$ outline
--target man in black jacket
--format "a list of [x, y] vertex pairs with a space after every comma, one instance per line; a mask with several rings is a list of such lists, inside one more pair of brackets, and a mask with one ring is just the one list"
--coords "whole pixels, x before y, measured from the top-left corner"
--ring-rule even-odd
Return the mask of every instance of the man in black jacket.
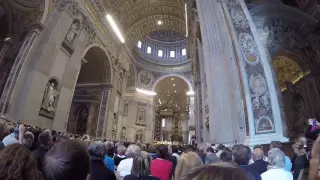
[[41, 171], [41, 168], [43, 160], [45, 155], [49, 150], [51, 148], [52, 142], [52, 136], [51, 131], [47, 130], [44, 131], [39, 134], [38, 140], [39, 144], [39, 145], [32, 153], [32, 154], [34, 157], [36, 159], [39, 170]]
[[263, 160], [264, 156], [264, 152], [263, 149], [259, 148], [255, 148], [257, 149], [254, 149], [252, 154], [252, 158], [254, 162], [253, 164], [248, 165], [248, 169], [250, 169], [250, 170], [255, 172], [261, 175], [263, 173], [266, 171], [267, 171], [267, 166], [268, 168], [269, 163]]

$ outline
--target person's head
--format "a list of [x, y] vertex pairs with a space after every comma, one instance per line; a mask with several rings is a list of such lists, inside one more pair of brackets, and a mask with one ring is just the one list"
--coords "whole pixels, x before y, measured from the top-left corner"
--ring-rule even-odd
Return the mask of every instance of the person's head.
[[283, 146], [281, 142], [279, 141], [272, 141], [270, 144], [270, 149], [275, 148], [279, 148], [277, 149], [283, 150]]
[[195, 167], [189, 170], [180, 180], [252, 180], [244, 170], [239, 167], [229, 163], [219, 163], [215, 164], [199, 166]]
[[258, 148], [263, 149], [263, 146], [259, 144], [257, 146], [256, 144], [253, 148], [253, 149], [257, 149]]
[[52, 135], [51, 131], [47, 130], [46, 130], [42, 132], [41, 132], [38, 137], [38, 140], [41, 146], [47, 147], [51, 146], [52, 139]]
[[8, 130], [7, 123], [3, 121], [4, 122], [0, 121], [0, 140], [2, 141], [4, 137], [8, 134]]
[[206, 154], [209, 155], [213, 154], [214, 153], [214, 149], [212, 147], [208, 147], [206, 150]]
[[299, 156], [304, 155], [305, 155], [304, 143], [302, 141], [298, 141], [296, 142], [292, 145], [292, 146], [295, 154]]
[[69, 137], [65, 135], [59, 135], [56, 137], [56, 141], [54, 142], [58, 143], [62, 141], [70, 139], [69, 138]]
[[84, 180], [89, 179], [89, 175], [91, 171], [90, 166], [90, 156], [87, 149], [85, 143], [79, 140], [65, 140], [53, 146], [46, 154], [43, 161], [43, 166], [42, 168], [44, 179], [49, 180]]
[[224, 149], [220, 155], [220, 160], [223, 162], [229, 162], [233, 161], [232, 152], [229, 148], [224, 148]]
[[34, 141], [34, 134], [32, 132], [28, 131], [24, 133], [23, 138], [23, 143], [29, 150], [32, 146]]
[[140, 150], [142, 149], [138, 148], [140, 147], [134, 144], [131, 144], [127, 149], [125, 155], [129, 158], [133, 158], [142, 151]]
[[29, 150], [23, 145], [19, 144], [13, 144], [8, 146], [0, 152], [0, 179], [3, 180], [11, 180], [15, 179], [20, 180], [40, 180], [41, 176], [38, 170], [37, 166], [36, 161]]
[[148, 148], [148, 152], [151, 153], [156, 153], [156, 147], [154, 145], [150, 145]]
[[156, 149], [157, 157], [163, 159], [168, 159], [168, 147], [165, 145], [159, 145]]
[[131, 174], [137, 177], [144, 176], [149, 176], [151, 173], [150, 169], [151, 159], [150, 155], [146, 152], [144, 151], [142, 151], [139, 153], [134, 157], [131, 172]]
[[251, 152], [250, 148], [246, 146], [241, 144], [238, 144], [234, 146], [232, 150], [233, 158], [234, 156], [234, 161], [239, 165], [248, 165], [249, 162], [251, 158]]
[[172, 153], [176, 153], [176, 155], [179, 151], [179, 150], [178, 146], [174, 146], [176, 145], [172, 146]]
[[103, 159], [105, 157], [106, 153], [106, 148], [105, 144], [101, 141], [95, 141], [91, 142], [88, 148], [88, 151], [91, 157], [99, 158]]
[[275, 148], [271, 149], [268, 153], [268, 161], [270, 165], [271, 166], [275, 168], [284, 168], [285, 164], [285, 155], [281, 150], [277, 148]]
[[107, 141], [105, 142], [106, 152], [109, 157], [113, 157], [113, 153], [115, 153], [113, 151], [114, 145], [112, 141]]
[[187, 152], [189, 153], [184, 153], [179, 157], [175, 171], [175, 180], [177, 180], [181, 179], [181, 177], [187, 173], [191, 168], [202, 165], [203, 163], [201, 159], [197, 154], [198, 153], [192, 152]]
[[140, 149], [141, 147], [141, 151], [148, 151], [148, 149], [146, 145], [147, 144], [141, 144]]
[[218, 150], [222, 150], [226, 147], [222, 144], [220, 144], [219, 146], [218, 144], [217, 150], [220, 151]]
[[190, 152], [194, 152], [197, 150], [193, 147], [195, 146], [189, 145], [188, 145], [184, 148], [183, 152], [186, 153]]
[[117, 146], [117, 153], [121, 155], [124, 155], [126, 151], [126, 149], [124, 145], [120, 144]]
[[198, 145], [198, 151], [202, 153], [205, 153], [206, 149], [206, 145], [204, 144], [200, 144], [202, 145]]
[[263, 160], [264, 156], [264, 152], [263, 149], [259, 148], [255, 148], [257, 149], [254, 149], [252, 153], [252, 157], [253, 161]]

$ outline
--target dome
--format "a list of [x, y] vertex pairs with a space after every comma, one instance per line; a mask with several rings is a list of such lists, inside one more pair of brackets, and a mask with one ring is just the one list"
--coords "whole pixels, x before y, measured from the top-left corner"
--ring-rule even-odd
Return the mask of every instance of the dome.
[[137, 54], [145, 60], [156, 64], [165, 65], [176, 65], [183, 64], [188, 62], [187, 53], [187, 40], [185, 36], [177, 32], [170, 30], [158, 30], [151, 33], [142, 40], [138, 41], [135, 49]]

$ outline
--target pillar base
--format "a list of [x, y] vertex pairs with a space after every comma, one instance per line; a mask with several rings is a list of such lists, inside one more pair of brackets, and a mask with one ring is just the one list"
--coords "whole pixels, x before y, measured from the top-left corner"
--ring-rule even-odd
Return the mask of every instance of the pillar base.
[[276, 134], [266, 134], [264, 135], [247, 136], [245, 139], [244, 144], [250, 147], [254, 147], [252, 146], [259, 144], [270, 144], [272, 140], [273, 141], [279, 141], [283, 143], [288, 142], [290, 140], [282, 135]]

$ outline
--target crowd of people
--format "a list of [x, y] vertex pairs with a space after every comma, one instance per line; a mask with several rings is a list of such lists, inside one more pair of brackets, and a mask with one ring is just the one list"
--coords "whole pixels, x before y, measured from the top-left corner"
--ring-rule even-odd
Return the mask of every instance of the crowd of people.
[[[318, 171], [320, 154], [320, 138], [316, 139], [311, 150], [307, 146], [307, 139], [303, 136], [292, 145], [294, 156], [290, 159], [284, 152], [282, 142], [272, 141], [266, 157], [265, 153], [266, 147], [257, 145], [251, 148], [242, 144], [237, 144], [227, 147], [221, 144], [217, 146], [213, 144], [185, 145], [186, 146], [158, 144], [160, 145], [123, 142], [117, 142], [98, 139], [92, 139], [88, 136], [73, 135], [66, 133], [59, 133], [45, 129], [30, 127], [12, 122], [0, 121], [0, 180], [116, 180], [262, 180], [299, 180], [305, 171], [309, 173], [309, 180], [316, 180], [320, 178]], [[309, 125], [318, 127], [312, 133], [320, 129], [319, 123]]]

